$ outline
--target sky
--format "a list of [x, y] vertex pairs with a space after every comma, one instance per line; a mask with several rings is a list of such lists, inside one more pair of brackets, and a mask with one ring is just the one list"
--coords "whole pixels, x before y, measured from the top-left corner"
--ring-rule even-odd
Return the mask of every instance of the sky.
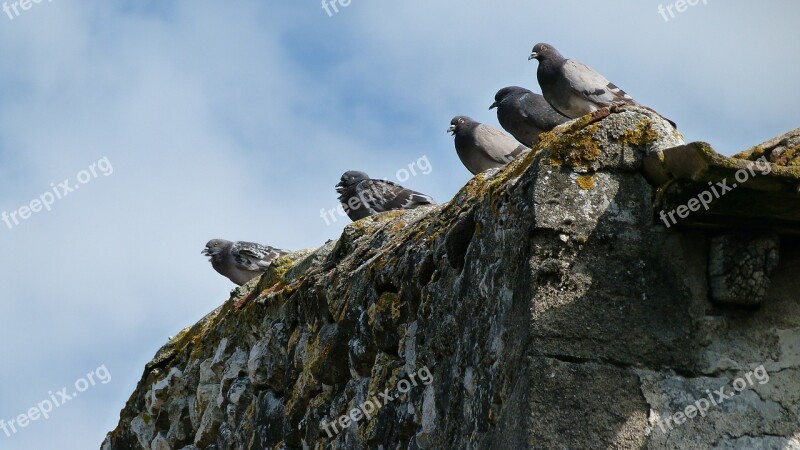
[[11, 0], [0, 16], [0, 209], [9, 222], [0, 222], [0, 283], [2, 287], [0, 395], [0, 449], [98, 449], [139, 380], [144, 366], [167, 340], [227, 300], [232, 283], [215, 273], [200, 252], [209, 239], [249, 240], [288, 249], [313, 248], [338, 237], [349, 218], [321, 214], [338, 206], [334, 186], [345, 170], [362, 170], [447, 201], [470, 179], [446, 133], [451, 117], [463, 114], [498, 127], [491, 105], [496, 90], [517, 84], [538, 91], [535, 62], [527, 59], [535, 42], [550, 42], [566, 56], [590, 65], [641, 102], [677, 122], [687, 141], [703, 140], [727, 156], [800, 126], [800, 92], [797, 88], [800, 3], [794, 0], [764, 2], [703, 0], [679, 13], [673, 4], [655, 0], [538, 2], [529, 0], [478, 2], [427, 0], [355, 0], [328, 13], [317, 0], [163, 1], [42, 0], [14, 13]]

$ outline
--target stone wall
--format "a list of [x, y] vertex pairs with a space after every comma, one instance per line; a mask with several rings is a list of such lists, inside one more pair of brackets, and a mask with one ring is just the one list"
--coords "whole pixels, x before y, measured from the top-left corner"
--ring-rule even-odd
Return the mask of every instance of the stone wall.
[[[631, 109], [598, 120], [576, 119], [544, 137], [537, 149], [501, 170], [475, 176], [447, 205], [379, 215], [349, 225], [339, 240], [282, 258], [263, 278], [233, 292], [232, 299], [195, 325], [183, 331], [155, 355], [102, 450], [153, 449], [674, 449], [800, 449], [800, 248], [792, 237], [753, 232], [733, 239], [720, 230], [666, 229], [654, 212], [658, 191], [641, 175], [644, 158], [684, 142], [661, 118], [645, 110]], [[719, 290], [742, 277], [755, 280], [736, 292], [756, 292], [757, 301], [740, 303], [712, 302], [711, 278]], [[753, 262], [729, 267], [720, 263], [712, 277], [710, 260], [729, 254], [733, 244], [756, 249]], [[675, 415], [721, 388], [726, 399], [689, 419]], [[739, 393], [731, 383], [740, 378], [752, 381]]]

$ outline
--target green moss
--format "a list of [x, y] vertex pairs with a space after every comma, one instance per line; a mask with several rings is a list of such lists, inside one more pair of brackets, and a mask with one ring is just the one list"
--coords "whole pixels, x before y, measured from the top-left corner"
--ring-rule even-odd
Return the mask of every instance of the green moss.
[[[367, 389], [366, 398], [380, 398], [380, 394], [388, 387], [390, 391], [396, 386], [399, 379], [399, 374], [403, 366], [390, 356], [383, 353], [379, 353], [376, 359]], [[374, 435], [379, 425], [377, 417], [385, 405], [385, 403], [378, 402], [376, 410], [372, 415], [372, 419], [368, 421], [364, 427], [359, 427], [362, 440], [368, 441], [370, 436]]]
[[381, 317], [391, 318], [392, 322], [399, 319], [402, 313], [402, 309], [407, 304], [401, 300], [398, 294], [391, 292], [384, 292], [377, 301], [369, 306], [368, 311], [369, 323], [373, 328], [377, 326], [378, 322], [382, 322]]
[[274, 261], [267, 272], [261, 278], [258, 283], [257, 288], [262, 290], [270, 288], [280, 281], [281, 281], [288, 271], [297, 261], [288, 257], [283, 257]]
[[778, 167], [773, 170], [773, 173], [777, 173], [786, 175], [795, 179], [800, 180], [800, 165], [794, 165], [789, 167]]
[[334, 347], [336, 344], [335, 340], [331, 339], [324, 343], [321, 342], [321, 335], [317, 333], [313, 340], [309, 344], [307, 348], [307, 357], [304, 366], [304, 370], [311, 374], [316, 379], [318, 379], [323, 367], [326, 362], [330, 360], [330, 354], [334, 351]]
[[286, 415], [289, 416], [293, 413], [306, 410], [312, 394], [311, 388], [317, 384], [312, 375], [311, 372], [304, 368], [304, 370], [300, 372], [296, 382], [287, 396], [286, 401]]
[[490, 180], [488, 186], [488, 190], [490, 193], [494, 193], [507, 185], [510, 180], [522, 176], [528, 169], [531, 165], [535, 157], [539, 154], [539, 150], [534, 150], [513, 161], [505, 167], [503, 169], [497, 176]]
[[738, 153], [732, 156], [732, 158], [737, 159], [754, 160], [764, 155], [765, 150], [762, 146], [756, 146]]
[[[255, 312], [254, 309], [266, 307], [254, 301], [256, 294], [272, 297], [279, 303], [283, 302], [286, 297], [299, 287], [296, 283], [290, 283], [283, 279], [297, 261], [289, 255], [276, 260], [267, 272], [257, 283], [239, 288], [237, 295], [193, 326], [184, 330], [170, 342], [170, 355], [189, 352], [191, 358], [198, 359], [209, 354], [218, 347], [220, 341], [223, 336], [231, 340], [250, 329], [257, 328], [261, 321], [262, 315]], [[245, 298], [252, 299], [242, 310], [237, 310], [233, 305], [239, 300]]]

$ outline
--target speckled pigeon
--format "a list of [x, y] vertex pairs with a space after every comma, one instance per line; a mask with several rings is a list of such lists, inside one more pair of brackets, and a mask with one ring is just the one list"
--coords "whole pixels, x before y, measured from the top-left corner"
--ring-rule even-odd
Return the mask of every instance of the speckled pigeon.
[[525, 146], [532, 147], [539, 141], [539, 134], [548, 131], [570, 119], [555, 111], [549, 103], [542, 96], [522, 87], [513, 86], [500, 89], [495, 96], [495, 101], [489, 109], [497, 108], [497, 116], [501, 126]]
[[466, 116], [456, 116], [452, 121], [448, 130], [454, 137], [456, 151], [462, 162], [471, 173], [477, 174], [492, 168], [499, 168], [507, 164], [528, 149], [501, 131], [488, 125], [482, 124]]
[[208, 257], [214, 269], [222, 275], [228, 278], [234, 283], [241, 286], [258, 276], [267, 270], [273, 261], [290, 252], [255, 243], [241, 241], [233, 242], [221, 239], [215, 239], [208, 242], [202, 254]]
[[[558, 111], [569, 118], [577, 118], [594, 112], [602, 108], [626, 105], [640, 105], [631, 97], [621, 89], [583, 63], [573, 60], [564, 58], [551, 44], [539, 43], [533, 47], [529, 60], [535, 59], [539, 61], [539, 66], [537, 72], [538, 81], [545, 99]], [[675, 123], [665, 118], [675, 127]]]
[[358, 171], [347, 171], [341, 177], [340, 181], [336, 186], [336, 191], [340, 194], [338, 198], [348, 216], [354, 221], [382, 212], [394, 210], [402, 210], [413, 209], [421, 206], [436, 205], [435, 201], [429, 196], [406, 188], [390, 181], [371, 179], [366, 173]]

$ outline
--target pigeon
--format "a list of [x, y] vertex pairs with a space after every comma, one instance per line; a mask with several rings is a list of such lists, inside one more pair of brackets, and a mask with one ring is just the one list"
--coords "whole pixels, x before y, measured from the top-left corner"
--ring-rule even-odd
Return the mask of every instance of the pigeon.
[[492, 168], [498, 168], [504, 166], [528, 149], [501, 131], [488, 125], [482, 124], [466, 116], [456, 116], [452, 121], [448, 130], [454, 137], [456, 151], [462, 162], [472, 174], [477, 174]]
[[338, 198], [348, 216], [354, 221], [382, 212], [393, 210], [402, 210], [413, 209], [421, 206], [436, 205], [435, 201], [430, 196], [408, 189], [389, 181], [371, 179], [366, 173], [358, 171], [347, 171], [341, 177], [340, 181], [336, 186], [336, 191], [340, 194]]
[[495, 97], [495, 101], [489, 109], [497, 108], [497, 116], [501, 126], [525, 146], [531, 148], [538, 143], [540, 134], [568, 121], [567, 117], [554, 110], [544, 97], [529, 90], [518, 86], [511, 86], [499, 90]]
[[226, 277], [239, 286], [243, 285], [266, 271], [274, 260], [290, 252], [255, 243], [240, 241], [235, 242], [219, 239], [215, 239], [208, 242], [202, 254], [208, 257], [213, 267], [217, 272]]
[[[539, 43], [533, 47], [529, 60], [535, 59], [539, 61], [537, 77], [545, 99], [560, 113], [573, 119], [592, 113], [602, 108], [626, 105], [640, 105], [624, 91], [583, 63], [573, 60], [564, 58], [551, 44]], [[676, 129], [676, 124], [670, 120], [665, 118]]]

